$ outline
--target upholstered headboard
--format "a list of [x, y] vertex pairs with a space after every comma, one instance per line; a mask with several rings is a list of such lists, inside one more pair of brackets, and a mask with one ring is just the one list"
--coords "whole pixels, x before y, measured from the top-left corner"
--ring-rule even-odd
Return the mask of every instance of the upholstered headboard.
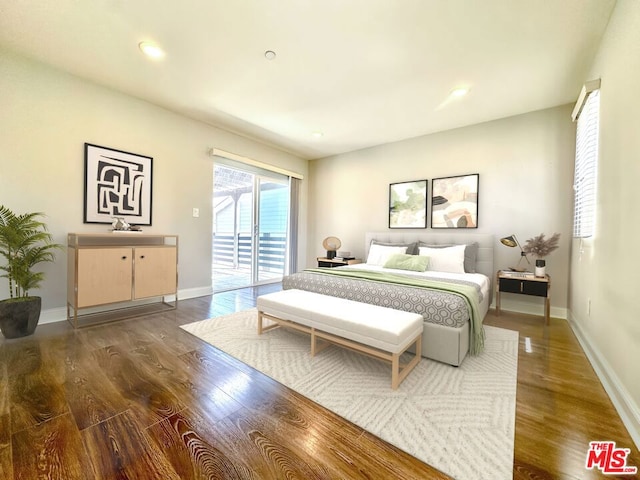
[[491, 292], [492, 299], [495, 278], [494, 261], [494, 237], [492, 234], [470, 233], [464, 231], [452, 230], [448, 230], [444, 232], [394, 232], [390, 231], [384, 232], [367, 232], [365, 235], [365, 259], [367, 258], [371, 241], [375, 239], [382, 242], [397, 243], [409, 243], [421, 241], [431, 244], [454, 244], [456, 245], [477, 242], [479, 247], [476, 264], [476, 271], [485, 275], [491, 280], [492, 287]]

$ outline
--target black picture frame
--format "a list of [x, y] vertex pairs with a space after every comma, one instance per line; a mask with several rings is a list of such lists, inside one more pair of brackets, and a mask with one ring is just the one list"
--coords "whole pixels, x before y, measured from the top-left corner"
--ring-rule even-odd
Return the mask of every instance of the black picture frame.
[[427, 228], [427, 209], [428, 187], [428, 179], [404, 182], [392, 183], [389, 187], [389, 229], [403, 228], [404, 229]]
[[92, 144], [85, 142], [85, 174], [84, 197], [84, 223], [112, 224], [115, 217], [123, 218], [129, 225], [137, 225], [148, 226], [152, 225], [152, 198], [153, 158], [148, 156], [133, 153]]
[[432, 180], [431, 223], [431, 228], [438, 229], [478, 228], [479, 182], [479, 174], [468, 174], [455, 176], [436, 178]]

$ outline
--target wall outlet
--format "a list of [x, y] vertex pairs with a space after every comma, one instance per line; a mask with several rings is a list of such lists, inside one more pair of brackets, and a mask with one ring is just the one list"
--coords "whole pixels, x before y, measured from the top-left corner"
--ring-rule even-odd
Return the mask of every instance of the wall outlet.
[[192, 216], [195, 218], [199, 217], [199, 208], [193, 208], [193, 211]]

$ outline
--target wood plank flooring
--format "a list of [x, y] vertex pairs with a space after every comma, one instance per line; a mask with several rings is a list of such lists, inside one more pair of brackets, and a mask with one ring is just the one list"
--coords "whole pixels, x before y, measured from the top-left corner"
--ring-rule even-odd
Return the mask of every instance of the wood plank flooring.
[[[448, 477], [183, 331], [178, 325], [254, 307], [257, 295], [280, 289], [277, 284], [180, 301], [176, 310], [75, 330], [65, 322], [39, 326], [34, 336], [13, 340], [0, 339], [0, 479], [433, 479], [444, 479]], [[554, 318], [546, 328], [542, 318], [503, 312], [500, 318], [489, 312], [485, 323], [520, 331], [520, 340], [515, 443], [514, 479], [580, 479], [601, 478], [598, 472], [584, 469], [589, 440], [611, 440], [632, 451], [627, 464], [640, 466], [640, 456], [566, 322]], [[532, 353], [524, 352], [525, 338], [531, 338]]]

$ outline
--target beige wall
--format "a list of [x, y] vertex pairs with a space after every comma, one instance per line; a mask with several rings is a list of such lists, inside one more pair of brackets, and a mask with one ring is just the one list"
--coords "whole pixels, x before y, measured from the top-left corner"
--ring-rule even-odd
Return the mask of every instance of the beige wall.
[[571, 265], [570, 319], [603, 382], [626, 422], [636, 442], [640, 447], [640, 376], [638, 369], [640, 362], [640, 306], [637, 299], [640, 282], [640, 258], [633, 247], [640, 236], [639, 194], [640, 164], [640, 118], [638, 114], [640, 98], [640, 4], [637, 0], [618, 0], [588, 79], [601, 78], [600, 150], [596, 233], [591, 239], [573, 241]]
[[[153, 226], [144, 228], [145, 232], [178, 234], [180, 238], [179, 261], [179, 290], [187, 295], [205, 294], [211, 287], [212, 161], [208, 149], [214, 147], [306, 175], [308, 162], [278, 150], [173, 113], [145, 102], [96, 85], [4, 51], [0, 50], [0, 202], [17, 212], [40, 211], [47, 213], [47, 222], [56, 242], [66, 244], [67, 232], [107, 232], [108, 225], [83, 224], [84, 146], [85, 142], [146, 155], [153, 157]], [[45, 266], [46, 279], [39, 293], [43, 298], [43, 320], [65, 318], [66, 280], [66, 250], [58, 255], [55, 264]], [[305, 233], [307, 191], [305, 180], [302, 186], [302, 214], [299, 231]], [[6, 298], [6, 279], [0, 279], [0, 298]], [[299, 262], [303, 262], [306, 245], [303, 233], [300, 243], [301, 251]], [[192, 218], [192, 207], [200, 208], [200, 218]]]
[[[416, 138], [310, 162], [310, 219], [307, 264], [313, 266], [316, 256], [323, 254], [322, 239], [330, 235], [340, 237], [344, 249], [362, 257], [364, 253], [364, 232], [388, 230], [388, 199], [390, 183], [472, 173], [480, 173], [479, 204], [479, 233], [492, 233], [495, 237], [495, 269], [517, 264], [520, 251], [500, 245], [499, 238], [514, 233], [523, 241], [541, 233], [561, 232], [561, 247], [547, 258], [547, 269], [552, 277], [552, 316], [566, 316], [572, 208], [572, 176], [575, 147], [575, 127], [570, 120], [571, 106], [560, 107]], [[541, 299], [506, 294], [502, 297], [504, 308], [542, 314]]]

